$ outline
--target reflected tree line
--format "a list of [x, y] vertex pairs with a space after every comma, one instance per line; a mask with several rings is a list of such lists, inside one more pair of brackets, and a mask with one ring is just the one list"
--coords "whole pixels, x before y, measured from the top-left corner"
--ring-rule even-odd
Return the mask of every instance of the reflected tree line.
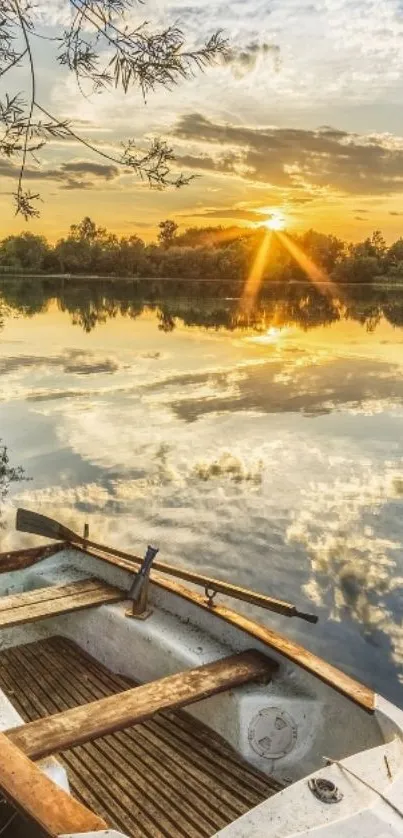
[[344, 320], [355, 321], [370, 331], [374, 330], [383, 317], [394, 327], [403, 326], [403, 295], [400, 289], [357, 285], [341, 286], [333, 294], [311, 283], [296, 282], [285, 285], [273, 284], [264, 286], [253, 309], [243, 309], [238, 297], [231, 297], [232, 285], [224, 282], [214, 287], [215, 295], [211, 298], [211, 286], [203, 282], [178, 281], [167, 284], [156, 280], [103, 280], [89, 281], [76, 278], [64, 279], [47, 277], [30, 279], [25, 277], [18, 279], [2, 279], [0, 287], [0, 313], [30, 317], [47, 310], [52, 303], [71, 316], [72, 323], [88, 333], [98, 326], [118, 316], [135, 319], [147, 310], [155, 311], [162, 331], [171, 333], [179, 322], [189, 327], [212, 329], [246, 329], [263, 332], [272, 325], [280, 326], [293, 325], [306, 330]]

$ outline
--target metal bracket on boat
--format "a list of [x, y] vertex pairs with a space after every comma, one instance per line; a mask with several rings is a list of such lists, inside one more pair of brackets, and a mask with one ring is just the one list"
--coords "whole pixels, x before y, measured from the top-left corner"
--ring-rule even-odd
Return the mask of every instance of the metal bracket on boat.
[[333, 782], [324, 778], [313, 778], [308, 781], [309, 789], [321, 802], [331, 804], [340, 802], [343, 797], [342, 793]]
[[207, 601], [207, 603], [208, 607], [213, 608], [215, 604], [214, 601], [215, 596], [217, 595], [217, 591], [215, 589], [211, 588], [207, 585], [205, 587], [205, 594]]
[[131, 608], [126, 611], [126, 616], [143, 620], [150, 616], [152, 612], [148, 607], [148, 598], [149, 578], [152, 562], [160, 549], [149, 545], [141, 567], [135, 577], [128, 593], [128, 597], [132, 602]]

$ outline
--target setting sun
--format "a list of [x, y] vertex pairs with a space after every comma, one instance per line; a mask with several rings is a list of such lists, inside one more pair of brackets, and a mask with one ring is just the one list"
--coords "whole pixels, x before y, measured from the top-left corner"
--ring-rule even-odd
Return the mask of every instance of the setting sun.
[[285, 220], [283, 216], [279, 214], [273, 214], [266, 220], [265, 225], [268, 229], [276, 231], [279, 230], [283, 230], [285, 226]]

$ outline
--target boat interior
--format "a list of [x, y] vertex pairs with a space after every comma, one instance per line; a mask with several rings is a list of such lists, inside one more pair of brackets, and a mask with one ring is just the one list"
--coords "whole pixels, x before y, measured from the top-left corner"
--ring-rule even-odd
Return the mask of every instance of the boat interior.
[[[59, 758], [66, 770], [71, 791], [75, 798], [104, 819], [108, 825], [129, 836], [193, 836], [210, 836], [280, 789], [280, 783], [252, 768], [227, 745], [224, 740], [200, 722], [180, 710], [157, 713], [146, 721], [84, 743], [64, 749]], [[5, 650], [0, 653], [0, 686], [26, 723], [112, 696], [116, 697], [117, 706], [121, 693], [134, 687], [134, 682], [113, 673], [69, 640], [56, 635]]]
[[[3, 756], [0, 771], [0, 833], [9, 838], [82, 834], [111, 829], [134, 838], [209, 838], [321, 765], [319, 755], [330, 744], [320, 687], [336, 696], [332, 714], [331, 748], [338, 758], [392, 741], [396, 733], [392, 721], [375, 718], [374, 693], [346, 676], [334, 692], [335, 674], [325, 671], [317, 692], [310, 685], [317, 682], [316, 660], [301, 662], [309, 681], [292, 674], [288, 681], [283, 655], [292, 656], [290, 649], [277, 650], [274, 635], [271, 648], [249, 637], [245, 622], [236, 628], [240, 642], [227, 630], [231, 612], [223, 606], [222, 613], [208, 600], [154, 575], [149, 589], [150, 612], [136, 615], [127, 594], [134, 571], [127, 561], [62, 543], [0, 556], [0, 746]], [[276, 716], [271, 734], [254, 736], [263, 718], [268, 695], [275, 695]], [[339, 741], [347, 722], [339, 714], [347, 699], [352, 714], [347, 746]], [[301, 734], [314, 718], [323, 720], [320, 732]], [[188, 614], [197, 606], [202, 621], [193, 623]], [[212, 609], [217, 617], [221, 632], [211, 630]], [[180, 613], [187, 596], [190, 611]]]
[[[139, 684], [134, 678], [128, 678], [110, 670], [76, 643], [63, 635], [63, 615], [126, 600], [126, 593], [92, 577], [60, 585], [53, 585], [5, 594], [0, 599], [0, 688], [3, 694], [2, 723], [7, 716], [7, 699], [18, 716], [8, 732], [9, 739], [34, 761], [54, 754], [65, 770], [71, 795], [111, 827], [126, 835], [148, 838], [174, 838], [211, 836], [283, 787], [282, 783], [249, 765], [221, 736], [177, 706], [256, 679], [268, 679], [274, 666], [257, 653], [241, 653], [219, 661], [217, 668], [204, 665], [193, 670], [198, 683], [189, 683], [189, 672], [151, 683], [137, 710], [138, 722], [128, 726], [122, 699]], [[82, 708], [80, 720], [68, 736], [69, 742], [62, 741], [68, 710]], [[25, 819], [13, 819], [11, 835], [27, 834]], [[58, 725], [58, 731], [33, 726], [51, 720]], [[83, 732], [91, 711], [96, 721], [94, 729]], [[10, 819], [11, 809], [3, 803], [2, 826]], [[111, 701], [105, 710], [101, 701], [108, 697]], [[7, 573], [6, 587], [14, 582]], [[20, 586], [17, 578], [12, 586], [14, 590]]]

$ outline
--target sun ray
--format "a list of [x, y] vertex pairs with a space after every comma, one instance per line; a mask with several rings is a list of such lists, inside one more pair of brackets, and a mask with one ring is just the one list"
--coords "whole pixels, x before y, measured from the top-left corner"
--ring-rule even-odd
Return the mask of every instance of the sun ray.
[[266, 265], [273, 234], [271, 230], [268, 229], [264, 236], [251, 270], [247, 279], [245, 285], [240, 302], [240, 307], [244, 314], [252, 310], [262, 283], [263, 275]]
[[230, 226], [232, 227], [214, 229], [206, 228], [203, 240], [203, 233], [201, 233], [201, 239], [203, 244], [210, 244], [214, 245], [234, 241], [240, 238], [248, 238], [256, 233], [255, 227], [238, 227]]
[[308, 277], [322, 292], [326, 290], [332, 294], [336, 292], [336, 287], [324, 270], [316, 265], [311, 258], [307, 256], [299, 246], [284, 232], [276, 229], [276, 233], [282, 243], [304, 272]]

